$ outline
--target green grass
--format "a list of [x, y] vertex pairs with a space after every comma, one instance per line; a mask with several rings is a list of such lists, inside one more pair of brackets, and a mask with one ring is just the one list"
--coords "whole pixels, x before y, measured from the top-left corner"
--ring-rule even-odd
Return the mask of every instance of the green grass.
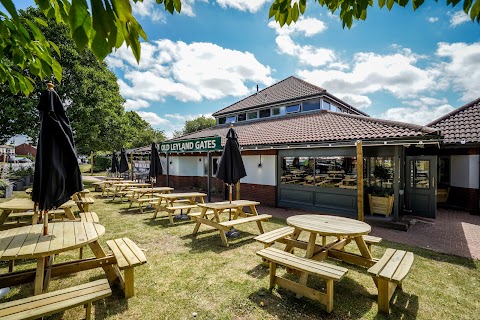
[[[259, 232], [255, 224], [238, 226], [242, 236], [232, 241], [229, 248], [223, 247], [218, 232], [202, 226], [197, 237], [192, 237], [193, 223], [185, 222], [169, 227], [167, 216], [161, 216], [153, 221], [151, 210], [141, 215], [137, 209], [127, 211], [128, 204], [115, 202], [92, 193], [97, 198], [93, 208], [106, 228], [106, 233], [100, 241], [106, 250], [105, 240], [128, 236], [144, 250], [148, 260], [148, 264], [135, 268], [135, 297], [128, 300], [124, 299], [120, 290], [115, 289], [112, 296], [96, 304], [95, 313], [96, 319], [193, 319], [192, 313], [198, 313], [197, 319], [384, 319], [383, 315], [377, 315], [377, 291], [373, 281], [364, 269], [347, 265], [349, 271], [346, 277], [335, 284], [334, 311], [327, 315], [322, 305], [306, 298], [298, 299], [289, 291], [281, 289], [268, 290], [268, 270], [254, 253], [264, 247], [251, 239]], [[464, 258], [436, 253], [431, 251], [384, 241], [380, 246], [375, 247], [373, 253], [375, 257], [380, 257], [387, 247], [409, 250], [415, 253], [415, 262], [403, 285], [404, 291], [397, 291], [391, 306], [391, 319], [476, 319], [480, 313], [479, 289], [480, 281], [480, 262]], [[74, 275], [52, 280], [50, 291], [104, 277], [102, 270], [91, 270]], [[33, 291], [32, 284], [14, 287], [3, 301], [11, 300], [31, 295]], [[77, 319], [84, 317], [83, 308], [78, 307], [52, 318]], [[264, 225], [265, 230], [270, 231], [286, 224], [283, 220], [273, 219]], [[78, 258], [78, 251], [62, 254], [56, 259], [57, 262]], [[33, 261], [25, 261], [17, 263], [16, 270], [34, 267]], [[324, 286], [320, 280], [311, 279], [308, 284], [316, 288]], [[0, 273], [6, 272], [6, 264], [0, 264]], [[92, 256], [90, 250], [86, 249], [87, 256]]]
[[[90, 174], [91, 170], [91, 165], [89, 164], [83, 164], [79, 165], [81, 173], [86, 174]], [[107, 172], [105, 171], [101, 172], [94, 172], [94, 175], [97, 176], [106, 176], [107, 174]]]

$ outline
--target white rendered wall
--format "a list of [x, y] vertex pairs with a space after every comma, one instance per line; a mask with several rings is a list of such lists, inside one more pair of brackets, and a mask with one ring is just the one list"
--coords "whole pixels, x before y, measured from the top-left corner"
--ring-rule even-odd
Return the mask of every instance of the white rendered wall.
[[479, 188], [479, 177], [480, 155], [451, 155], [451, 170], [450, 174], [452, 186], [467, 188]]
[[261, 155], [261, 161], [262, 165], [259, 169], [258, 165], [260, 161], [260, 155], [247, 155], [242, 157], [244, 163], [247, 175], [245, 178], [241, 179], [242, 184], [243, 183], [258, 184], [276, 186], [276, 155]]

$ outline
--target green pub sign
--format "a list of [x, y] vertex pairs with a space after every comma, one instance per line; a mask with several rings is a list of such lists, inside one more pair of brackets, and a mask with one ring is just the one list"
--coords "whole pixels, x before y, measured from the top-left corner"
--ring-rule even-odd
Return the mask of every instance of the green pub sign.
[[217, 150], [221, 150], [221, 137], [212, 137], [210, 138], [206, 138], [190, 140], [184, 140], [172, 142], [166, 142], [160, 144], [160, 152], [164, 153], [189, 152], [203, 152]]

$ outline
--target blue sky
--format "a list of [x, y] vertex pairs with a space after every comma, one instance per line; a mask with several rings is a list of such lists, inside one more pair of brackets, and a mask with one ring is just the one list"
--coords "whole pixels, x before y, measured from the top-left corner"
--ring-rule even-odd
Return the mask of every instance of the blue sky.
[[[134, 12], [149, 37], [149, 42], [142, 45], [141, 64], [137, 64], [129, 50], [122, 48], [108, 57], [106, 61], [111, 69], [118, 77], [122, 95], [127, 101], [125, 108], [136, 111], [156, 128], [164, 130], [168, 135], [182, 128], [184, 121], [202, 114], [210, 114], [253, 93], [257, 84], [262, 89], [291, 75], [296, 76], [317, 85], [374, 117], [424, 124], [480, 96], [480, 25], [471, 22], [460, 8], [447, 7], [444, 1], [428, 1], [415, 13], [409, 4], [406, 9], [396, 6], [391, 10], [371, 8], [366, 21], [355, 22], [352, 29], [342, 29], [337, 13], [332, 15], [312, 0], [308, 1], [306, 14], [295, 24], [280, 29], [273, 20], [268, 20], [268, 10], [272, 0], [183, 0], [182, 14], [171, 15], [163, 10], [163, 5], [156, 5], [154, 0], [146, 0], [135, 5]], [[15, 1], [18, 8], [26, 7], [32, 1]]]

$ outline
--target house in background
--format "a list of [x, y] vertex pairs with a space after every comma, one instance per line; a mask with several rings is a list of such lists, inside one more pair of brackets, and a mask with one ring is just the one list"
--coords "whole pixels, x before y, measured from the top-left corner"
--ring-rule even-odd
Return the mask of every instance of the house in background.
[[14, 159], [15, 155], [15, 147], [10, 145], [0, 145], [0, 162], [8, 162], [9, 159]]
[[37, 149], [37, 148], [29, 144], [25, 143], [24, 143], [15, 147], [15, 152], [17, 155], [24, 156], [30, 155], [31, 156], [36, 157]]
[[438, 153], [438, 180], [439, 190], [443, 189], [447, 191], [446, 203], [463, 209], [473, 213], [480, 213], [479, 207], [480, 197], [479, 185], [480, 177], [480, 98], [477, 99], [430, 123], [429, 126], [440, 131], [443, 138], [441, 148]]

